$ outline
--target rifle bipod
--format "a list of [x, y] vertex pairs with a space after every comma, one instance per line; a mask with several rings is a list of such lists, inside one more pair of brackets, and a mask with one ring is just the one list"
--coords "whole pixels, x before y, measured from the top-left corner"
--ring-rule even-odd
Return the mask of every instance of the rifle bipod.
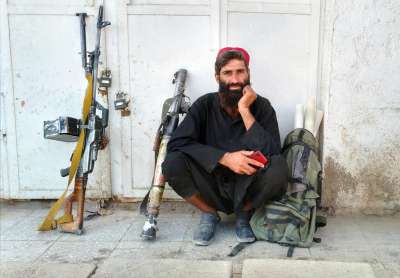
[[[85, 200], [85, 195], [87, 180], [87, 174], [82, 177], [75, 177], [75, 184], [73, 192], [67, 197], [65, 201], [64, 216], [71, 220], [68, 222], [59, 222], [58, 228], [60, 232], [71, 233], [79, 235], [83, 233], [84, 208]], [[72, 215], [73, 203], [76, 202], [76, 216], [75, 219]]]

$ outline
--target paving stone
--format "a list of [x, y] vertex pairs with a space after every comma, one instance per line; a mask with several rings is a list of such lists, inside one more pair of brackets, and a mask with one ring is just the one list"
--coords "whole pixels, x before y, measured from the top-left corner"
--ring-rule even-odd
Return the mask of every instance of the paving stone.
[[[216, 242], [214, 241], [208, 246], [197, 246], [190, 242], [186, 242], [182, 247], [183, 258], [187, 259], [198, 260], [231, 260], [232, 258], [228, 256], [232, 249], [237, 243]], [[236, 259], [243, 259], [245, 255], [243, 251], [234, 257]]]
[[0, 241], [0, 258], [1, 262], [17, 261], [20, 262], [32, 262], [39, 258], [54, 242], [50, 241]]
[[[286, 258], [287, 256], [288, 247], [282, 246], [278, 244], [265, 241], [257, 241], [250, 245], [243, 250], [245, 254], [245, 258]], [[310, 252], [308, 248], [295, 248], [293, 255], [294, 258], [310, 258]]]
[[376, 259], [376, 254], [374, 249], [366, 243], [350, 242], [345, 243], [341, 242], [330, 242], [324, 239], [323, 242], [319, 244], [316, 244], [309, 249], [310, 253], [312, 259], [349, 261], [352, 262], [359, 262], [366, 261], [371, 262]]
[[10, 228], [20, 222], [27, 218], [32, 214], [32, 210], [15, 210], [5, 209], [1, 210], [0, 208], [0, 220], [1, 218], [0, 225], [0, 238], [3, 238], [4, 233]]
[[0, 272], [2, 277], [15, 278], [25, 277], [38, 278], [51, 278], [55, 277], [72, 278], [85, 278], [89, 276], [95, 270], [96, 266], [92, 264], [67, 264], [45, 263], [28, 264], [12, 262], [6, 263], [0, 263]]
[[[192, 215], [182, 214], [165, 214], [159, 216], [158, 222], [158, 226], [159, 230], [157, 233], [157, 241], [166, 242], [170, 242], [183, 241], [186, 233], [190, 226], [193, 225]], [[144, 223], [146, 219], [144, 216], [139, 216], [134, 219], [132, 224], [126, 234], [121, 241], [140, 241], [142, 240], [140, 236], [142, 229]]]
[[[159, 219], [160, 230], [157, 235], [157, 240], [152, 242], [141, 240], [140, 234], [145, 218], [138, 214], [138, 204], [115, 204], [112, 215], [97, 217], [85, 222], [86, 233], [81, 236], [60, 233], [56, 231], [40, 233], [35, 230], [49, 210], [52, 202], [17, 202], [10, 204], [0, 202], [0, 258], [2, 262], [32, 263], [84, 263], [100, 265], [110, 259], [118, 259], [134, 261], [140, 260], [181, 259], [196, 262], [200, 260], [221, 260], [231, 262], [234, 267], [233, 276], [239, 278], [242, 270], [241, 266], [244, 259], [286, 259], [287, 248], [271, 243], [260, 241], [248, 246], [233, 258], [226, 256], [237, 243], [234, 230], [235, 216], [221, 214], [222, 221], [218, 228], [214, 241], [207, 247], [196, 246], [192, 243], [193, 231], [198, 224], [200, 213], [185, 203], [170, 203], [162, 209]], [[292, 260], [311, 260], [353, 262], [368, 262], [373, 268], [376, 276], [382, 278], [400, 277], [400, 214], [396, 216], [340, 216], [328, 218], [328, 226], [317, 231], [317, 235], [322, 238], [322, 243], [313, 245], [310, 249], [304, 248], [296, 248]], [[89, 202], [86, 209], [96, 210], [96, 202]]]
[[[375, 254], [375, 258], [379, 258], [379, 261], [383, 263], [385, 265], [389, 266], [389, 268], [398, 273], [400, 277], [400, 241], [395, 241], [397, 242], [389, 242], [378, 244], [374, 244], [370, 246], [374, 250]], [[396, 266], [397, 264], [397, 267], [393, 267]]]
[[368, 241], [364, 235], [362, 225], [368, 219], [362, 217], [358, 218], [353, 216], [343, 216], [339, 217], [328, 218], [328, 226], [318, 230], [316, 236], [321, 238], [322, 242], [313, 244], [313, 246], [309, 249], [312, 259], [333, 260], [346, 260], [354, 262], [361, 261], [372, 261], [375, 257], [375, 250], [371, 246], [371, 242]]
[[400, 241], [391, 242], [390, 240], [386, 241], [387, 242], [376, 244], [371, 244], [370, 247], [375, 250], [380, 252], [381, 254], [385, 254], [392, 260], [396, 261], [400, 263]]
[[241, 275], [242, 271], [243, 264], [241, 263], [234, 263], [232, 267], [232, 272], [233, 274], [237, 274]]
[[232, 267], [232, 263], [225, 261], [197, 261], [173, 259], [147, 260], [133, 260], [117, 258], [107, 259], [102, 265], [100, 265], [93, 277], [99, 278], [102, 277], [121, 277], [162, 278], [181, 278], [185, 277], [198, 278], [202, 277], [211, 278], [218, 278], [231, 277]]
[[33, 214], [38, 210], [41, 208], [37, 208], [34, 204], [35, 209], [31, 209], [33, 208], [26, 205], [28, 204], [19, 202], [15, 203], [12, 202], [9, 204], [0, 201], [0, 239], [5, 241], [5, 235], [8, 230], [15, 226], [19, 227], [21, 222], [26, 222], [26, 220], [31, 218]]
[[52, 246], [47, 251], [39, 260], [41, 262], [47, 262], [70, 263], [96, 263], [103, 260], [111, 255], [112, 252], [118, 243], [112, 242], [81, 241], [83, 242], [57, 242]]
[[165, 258], [180, 258], [183, 256], [182, 249], [182, 242], [168, 242], [146, 241], [121, 241], [111, 255], [112, 258], [118, 258], [136, 260], [150, 259]]
[[285, 259], [287, 260], [275, 259], [249, 259], [243, 261], [242, 278], [274, 277], [287, 278], [315, 278], [319, 277], [328, 278], [372, 278], [376, 277], [372, 268], [368, 263], [351, 263], [345, 262], [323, 261], [301, 260]]
[[42, 222], [44, 218], [42, 217], [36, 217], [30, 216], [28, 217], [23, 217], [23, 219], [8, 229], [3, 233], [2, 232], [1, 240], [7, 241], [8, 240], [14, 241], [17, 240], [41, 240], [43, 241], [56, 240], [62, 236], [57, 230], [53, 230], [44, 232], [41, 232], [37, 230], [38, 227]]
[[384, 270], [378, 272], [379, 274], [383, 273], [387, 274], [384, 276], [380, 276], [376, 275], [379, 277], [391, 277], [389, 278], [395, 277], [399, 278], [400, 276], [400, 263], [388, 262], [381, 263], [383, 264]]
[[387, 265], [380, 263], [376, 261], [376, 262], [370, 264], [374, 272], [376, 277], [383, 278], [389, 278], [400, 277], [400, 272], [397, 272], [398, 269], [399, 271], [400, 269], [400, 265], [397, 265], [397, 269], [392, 265], [388, 264]]
[[117, 241], [121, 240], [125, 235], [129, 228], [132, 224], [132, 220], [134, 217], [133, 213], [131, 213], [124, 211], [113, 211], [111, 215], [97, 216], [90, 220], [84, 221], [84, 232], [82, 235], [78, 235], [63, 233], [59, 240], [60, 241], [93, 241], [94, 239], [99, 242], [102, 241], [106, 242]]
[[347, 243], [349, 242], [362, 244], [367, 243], [361, 228], [359, 222], [357, 222], [355, 218], [351, 216], [343, 216], [341, 217], [336, 217], [328, 218], [327, 226], [317, 230], [317, 235], [321, 238], [323, 242], [342, 242]]
[[391, 231], [398, 231], [400, 228], [400, 213], [398, 213], [398, 214], [390, 216], [376, 216], [372, 215], [364, 216], [358, 216], [354, 217], [354, 220], [363, 230], [370, 231], [371, 228], [375, 230], [380, 230], [384, 232]]

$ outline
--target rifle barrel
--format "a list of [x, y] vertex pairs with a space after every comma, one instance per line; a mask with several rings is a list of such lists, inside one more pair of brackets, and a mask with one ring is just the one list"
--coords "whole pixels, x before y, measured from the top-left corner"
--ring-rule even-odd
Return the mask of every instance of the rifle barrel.
[[[97, 30], [96, 36], [95, 47], [94, 51], [89, 53], [89, 62], [86, 68], [88, 74], [92, 75], [92, 84], [91, 88], [92, 92], [92, 98], [90, 110], [88, 117], [88, 122], [89, 128], [86, 136], [85, 143], [85, 147], [83, 153], [81, 162], [82, 168], [84, 173], [91, 173], [93, 169], [95, 160], [97, 159], [97, 153], [99, 146], [99, 142], [100, 138], [101, 128], [98, 124], [99, 121], [97, 113], [98, 105], [96, 98], [98, 85], [98, 69], [100, 53], [101, 37], [101, 32], [103, 28], [111, 24], [108, 22], [103, 22], [103, 6], [99, 6], [98, 17], [96, 28]], [[105, 116], [102, 114], [101, 118]]]
[[102, 4], [99, 8], [98, 14], [97, 27], [99, 29], [103, 28], [102, 27], [103, 17], [103, 7]]
[[87, 59], [86, 40], [86, 21], [85, 21], [87, 14], [85, 13], [77, 13], [76, 15], [80, 17], [80, 28], [81, 46], [81, 50], [82, 66], [85, 70], [86, 72], [87, 68]]

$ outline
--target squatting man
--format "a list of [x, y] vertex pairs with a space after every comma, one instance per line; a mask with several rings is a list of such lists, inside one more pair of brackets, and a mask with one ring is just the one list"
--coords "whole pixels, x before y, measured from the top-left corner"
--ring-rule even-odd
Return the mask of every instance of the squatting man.
[[[285, 192], [287, 184], [287, 167], [286, 162], [280, 154], [281, 148], [279, 130], [275, 111], [267, 99], [257, 94], [251, 87], [249, 65], [250, 57], [247, 51], [242, 48], [234, 47], [227, 47], [219, 50], [215, 63], [215, 78], [219, 86], [218, 92], [205, 94], [194, 102], [185, 118], [174, 133], [167, 147], [167, 155], [162, 166], [163, 173], [169, 184], [177, 194], [196, 207], [201, 211], [200, 223], [194, 232], [193, 242], [197, 245], [209, 245], [215, 234], [217, 225], [220, 221], [219, 211], [227, 214], [236, 213], [235, 233], [239, 242], [253, 242], [255, 238], [250, 226], [249, 221], [254, 210], [267, 202], [281, 197]], [[270, 161], [266, 165], [249, 157], [256, 151], [261, 151]]]

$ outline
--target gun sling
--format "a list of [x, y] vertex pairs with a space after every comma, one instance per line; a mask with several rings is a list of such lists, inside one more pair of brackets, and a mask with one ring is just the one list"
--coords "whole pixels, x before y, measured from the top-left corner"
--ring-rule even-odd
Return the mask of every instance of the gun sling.
[[[73, 221], [73, 217], [70, 213], [69, 215], [65, 214], [56, 220], [55, 221], [55, 217], [57, 213], [63, 204], [71, 182], [75, 176], [76, 172], [81, 160], [84, 143], [85, 135], [85, 128], [81, 128], [80, 133], [79, 139], [73, 152], [69, 173], [68, 182], [67, 187], [61, 196], [58, 200], [52, 207], [43, 222], [38, 228], [39, 231], [48, 231], [56, 228], [58, 224], [68, 223]], [[93, 78], [91, 74], [86, 76], [88, 83], [86, 93], [83, 104], [82, 115], [82, 122], [85, 123], [87, 119], [90, 109], [92, 98], [92, 83]]]

